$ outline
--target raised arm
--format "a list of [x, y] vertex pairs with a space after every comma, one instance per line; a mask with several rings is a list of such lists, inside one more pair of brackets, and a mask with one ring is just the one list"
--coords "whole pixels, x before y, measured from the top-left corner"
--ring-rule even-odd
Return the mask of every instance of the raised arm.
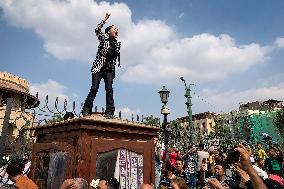
[[110, 14], [108, 13], [106, 13], [105, 18], [99, 23], [95, 29], [96, 36], [97, 36], [100, 41], [101, 37], [102, 39], [103, 33], [101, 30], [104, 25], [110, 16]]
[[249, 153], [246, 148], [242, 145], [239, 145], [235, 150], [239, 151], [241, 158], [239, 163], [236, 163], [236, 167], [237, 166], [244, 170], [248, 174], [253, 185], [254, 189], [267, 189], [267, 187], [266, 186], [253, 167], [250, 161], [250, 157]]

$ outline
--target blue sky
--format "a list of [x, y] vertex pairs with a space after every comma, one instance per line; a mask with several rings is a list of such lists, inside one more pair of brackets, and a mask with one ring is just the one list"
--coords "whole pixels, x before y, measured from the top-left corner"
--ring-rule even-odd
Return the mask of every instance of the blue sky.
[[[183, 76], [187, 82], [197, 84], [192, 87], [193, 97], [193, 112], [198, 113], [206, 111], [213, 111], [219, 113], [236, 109], [240, 103], [259, 100], [274, 99], [283, 100], [284, 88], [284, 23], [284, 1], [278, 0], [269, 1], [261, 0], [241, 0], [237, 1], [219, 0], [214, 1], [204, 0], [161, 0], [157, 1], [147, 0], [111, 1], [73, 0], [47, 0], [43, 1], [35, 0], [24, 1], [8, 0], [0, 0], [0, 55], [1, 59], [0, 70], [9, 72], [20, 76], [28, 80], [31, 85], [31, 93], [38, 91], [41, 96], [48, 95], [53, 99], [58, 95], [61, 101], [66, 98], [70, 101], [74, 100], [79, 104], [83, 102], [90, 88], [91, 76], [90, 70], [92, 61], [96, 55], [97, 41], [93, 31], [96, 25], [104, 16], [107, 11], [112, 15], [106, 25], [116, 24], [120, 31], [119, 39], [122, 43], [121, 55], [122, 68], [117, 68], [114, 86], [116, 110], [122, 110], [127, 117], [132, 113], [137, 114], [160, 116], [161, 103], [157, 92], [165, 85], [170, 91], [169, 106], [171, 111], [170, 120], [186, 115], [186, 110], [184, 92], [184, 86], [178, 77]], [[94, 104], [100, 107], [105, 106], [105, 95], [103, 81]]]

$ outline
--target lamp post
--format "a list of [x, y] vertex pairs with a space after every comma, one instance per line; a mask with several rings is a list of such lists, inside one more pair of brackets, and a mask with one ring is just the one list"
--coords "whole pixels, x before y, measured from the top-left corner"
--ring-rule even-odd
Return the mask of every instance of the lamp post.
[[191, 109], [192, 105], [191, 98], [192, 98], [191, 93], [190, 85], [194, 85], [192, 84], [187, 85], [183, 77], [180, 77], [181, 81], [183, 81], [183, 82], [185, 86], [185, 95], [183, 95], [187, 98], [187, 102], [185, 103], [187, 107], [189, 125], [189, 130], [190, 134], [189, 139], [190, 137], [189, 142], [191, 144], [195, 144], [196, 140], [195, 142], [195, 134], [194, 136], [195, 130], [193, 126], [192, 117], [192, 107]]
[[170, 91], [165, 88], [165, 86], [163, 86], [162, 91], [161, 89], [158, 93], [160, 94], [161, 101], [163, 104], [161, 111], [161, 113], [164, 117], [162, 128], [164, 133], [164, 139], [165, 155], [167, 161], [168, 159], [168, 143], [169, 131], [167, 127], [167, 115], [170, 114], [170, 111], [168, 107], [167, 106], [168, 99]]

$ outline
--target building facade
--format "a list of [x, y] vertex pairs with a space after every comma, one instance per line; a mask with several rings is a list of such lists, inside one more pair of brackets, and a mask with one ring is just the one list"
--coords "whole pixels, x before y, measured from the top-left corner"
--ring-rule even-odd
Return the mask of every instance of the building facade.
[[[193, 126], [195, 131], [195, 137], [197, 142], [199, 143], [203, 141], [204, 137], [205, 137], [210, 134], [209, 133], [213, 131], [214, 129], [215, 124], [214, 117], [216, 114], [213, 112], [204, 112], [202, 113], [194, 114], [192, 117]], [[187, 128], [189, 124], [188, 119], [189, 121], [188, 116], [187, 116], [176, 119], [178, 120], [183, 128]]]
[[35, 106], [39, 103], [38, 99], [30, 94], [29, 93], [29, 83], [24, 79], [18, 76], [5, 72], [0, 72], [0, 134], [2, 142], [7, 142], [11, 144], [18, 140], [23, 140], [20, 138], [29, 138], [29, 132], [27, 132], [34, 120], [34, 115], [27, 111], [26, 110]]
[[263, 101], [250, 102], [245, 104], [240, 105], [239, 110], [233, 117], [234, 123], [237, 127], [239, 133], [242, 139], [247, 140], [254, 142], [261, 141], [263, 138], [263, 134], [267, 134], [272, 137], [274, 141], [283, 142], [283, 138], [279, 135], [279, 131], [277, 129], [274, 124], [274, 119], [276, 115], [277, 111], [284, 108], [282, 101], [270, 99], [269, 100]]

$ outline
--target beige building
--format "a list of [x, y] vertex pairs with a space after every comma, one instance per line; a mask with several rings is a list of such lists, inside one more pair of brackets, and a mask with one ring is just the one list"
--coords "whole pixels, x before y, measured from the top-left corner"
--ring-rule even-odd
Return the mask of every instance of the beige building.
[[7, 132], [8, 135], [12, 135], [15, 137], [19, 136], [19, 132], [22, 132], [24, 127], [30, 127], [33, 116], [25, 110], [35, 106], [39, 103], [37, 98], [29, 94], [29, 83], [24, 79], [18, 76], [5, 72], [0, 72], [0, 133], [2, 133], [4, 121], [5, 113], [7, 117], [8, 115], [6, 111], [7, 109], [7, 100], [10, 99], [12, 100], [12, 105], [9, 122], [9, 126]]
[[241, 104], [239, 107], [239, 113], [242, 114], [246, 115], [247, 114], [256, 114], [263, 113], [269, 111], [274, 111], [279, 110], [283, 108], [284, 108], [283, 102], [278, 100], [268, 99], [270, 100], [262, 101], [249, 102], [245, 104]]
[[[205, 112], [203, 113], [195, 114], [192, 116], [193, 124], [193, 125], [195, 129], [197, 140], [199, 142], [201, 142], [205, 136], [212, 132], [215, 125], [214, 118], [215, 113], [213, 112]], [[181, 124], [185, 129], [189, 124], [188, 121], [188, 116], [184, 116], [186, 117], [179, 118], [177, 119]]]

